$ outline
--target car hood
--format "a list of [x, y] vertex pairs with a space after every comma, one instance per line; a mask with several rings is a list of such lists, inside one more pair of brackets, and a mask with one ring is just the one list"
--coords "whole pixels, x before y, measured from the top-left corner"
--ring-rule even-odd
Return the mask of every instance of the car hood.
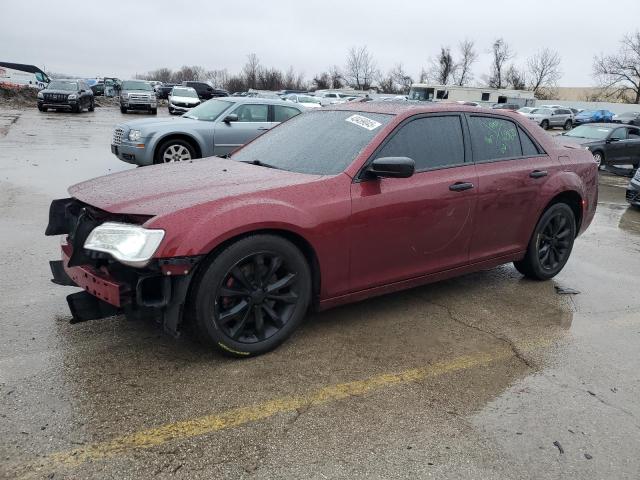
[[158, 129], [174, 125], [181, 130], [184, 129], [188, 129], [195, 124], [200, 126], [202, 121], [181, 117], [171, 117], [167, 118], [150, 118], [134, 120], [118, 125], [127, 129]]
[[171, 100], [176, 101], [187, 103], [200, 103], [200, 99], [195, 97], [179, 96], [170, 96]]
[[246, 194], [315, 181], [323, 177], [273, 169], [216, 157], [212, 157], [193, 161], [150, 166], [100, 177], [71, 186], [68, 191], [74, 197], [83, 202], [108, 212], [122, 214], [148, 215], [152, 216], [167, 214], [194, 206], [218, 200], [237, 197]]
[[594, 139], [584, 138], [570, 137], [563, 135], [559, 135], [554, 138], [558, 144], [565, 147], [574, 148], [585, 147], [597, 144], [601, 144], [603, 141]]
[[120, 94], [122, 95], [129, 94], [152, 95], [154, 94], [154, 91], [140, 90], [122, 90]]

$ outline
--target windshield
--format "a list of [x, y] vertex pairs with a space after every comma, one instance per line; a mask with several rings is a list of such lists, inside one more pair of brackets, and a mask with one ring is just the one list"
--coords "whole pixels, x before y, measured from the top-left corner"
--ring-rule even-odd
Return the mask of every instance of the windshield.
[[172, 96], [187, 97], [198, 98], [196, 91], [194, 89], [180, 88], [173, 88], [171, 94]]
[[318, 99], [310, 96], [298, 96], [298, 102], [303, 103], [315, 103], [319, 104], [322, 102]]
[[394, 116], [384, 114], [364, 113], [349, 111], [323, 111], [319, 110], [297, 116], [266, 133], [234, 154], [232, 158], [239, 161], [250, 162], [258, 161], [263, 164], [284, 170], [301, 173], [321, 175], [334, 175], [342, 172], [356, 157], [371, 140]]
[[536, 109], [529, 107], [524, 107], [517, 110], [517, 111], [521, 113], [529, 113]]
[[586, 110], [579, 113], [580, 116], [591, 116], [595, 114], [596, 112], [597, 111]]
[[48, 86], [48, 89], [62, 90], [67, 91], [78, 91], [77, 83], [68, 81], [52, 80]]
[[530, 113], [534, 114], [545, 115], [551, 115], [552, 111], [548, 109], [539, 108], [531, 111]]
[[626, 113], [619, 114], [618, 117], [621, 118], [634, 118], [640, 114], [639, 112], [624, 112]]
[[183, 116], [183, 117], [206, 121], [214, 121], [227, 109], [232, 105], [232, 102], [213, 99], [203, 103], [189, 111], [189, 113]]
[[144, 81], [124, 81], [122, 85], [122, 90], [130, 90], [149, 91], [153, 90], [151, 86], [148, 82]]
[[597, 140], [603, 140], [607, 138], [612, 129], [611, 128], [592, 126], [594, 125], [583, 125], [577, 127], [570, 131], [565, 134], [565, 136], [572, 137], [581, 138], [585, 138]]

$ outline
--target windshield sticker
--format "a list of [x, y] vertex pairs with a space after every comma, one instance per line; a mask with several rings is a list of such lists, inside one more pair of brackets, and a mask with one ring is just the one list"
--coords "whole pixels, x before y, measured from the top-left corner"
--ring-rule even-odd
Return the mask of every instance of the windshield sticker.
[[354, 124], [371, 131], [379, 127], [381, 123], [360, 115], [355, 114], [349, 117], [344, 120]]

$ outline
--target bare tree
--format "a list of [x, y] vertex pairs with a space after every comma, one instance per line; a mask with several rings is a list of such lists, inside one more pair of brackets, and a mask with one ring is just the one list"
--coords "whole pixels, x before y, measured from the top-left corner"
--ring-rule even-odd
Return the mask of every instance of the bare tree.
[[393, 94], [397, 93], [396, 85], [395, 84], [394, 77], [391, 71], [385, 75], [381, 75], [378, 81], [379, 87], [382, 92], [388, 94]]
[[632, 34], [627, 34], [622, 38], [620, 47], [617, 53], [608, 55], [595, 56], [593, 66], [594, 76], [598, 79], [601, 86], [604, 90], [608, 92], [608, 96], [614, 96], [618, 98], [625, 98], [630, 94], [632, 101], [637, 104], [640, 103], [640, 30]]
[[550, 90], [552, 90], [557, 86], [557, 82], [562, 76], [560, 69], [561, 58], [557, 52], [547, 48], [543, 48], [527, 60], [527, 70], [529, 82], [529, 89], [533, 91], [536, 98], [540, 98], [544, 96], [548, 96]]
[[252, 53], [247, 56], [247, 61], [243, 67], [242, 72], [247, 88], [257, 88], [258, 78], [260, 67], [260, 61], [255, 53]]
[[390, 75], [394, 82], [398, 87], [399, 93], [408, 93], [412, 83], [413, 83], [413, 79], [406, 72], [403, 67], [402, 63], [398, 63], [393, 69], [390, 73]]
[[373, 57], [369, 52], [366, 46], [357, 47], [353, 46], [349, 51], [347, 57], [344, 74], [347, 81], [355, 88], [359, 90], [364, 90], [370, 88], [375, 77], [378, 76], [378, 71]]
[[218, 70], [212, 70], [207, 72], [206, 75], [207, 79], [211, 84], [215, 88], [220, 88], [220, 89], [224, 88], [228, 81], [229, 77], [228, 71], [225, 69]]
[[501, 37], [494, 42], [490, 51], [492, 55], [492, 60], [491, 71], [488, 82], [490, 87], [500, 89], [506, 87], [505, 76], [506, 64], [514, 55], [509, 46]]
[[460, 59], [456, 64], [455, 75], [455, 83], [460, 86], [464, 86], [469, 84], [473, 78], [472, 69], [473, 64], [477, 61], [478, 55], [474, 47], [474, 42], [470, 40], [465, 40], [459, 43]]
[[424, 83], [428, 82], [429, 76], [429, 74], [427, 70], [423, 67], [422, 66], [419, 76], [419, 83]]
[[506, 84], [512, 88], [518, 90], [524, 90], [526, 87], [526, 74], [513, 65], [511, 65], [506, 71], [504, 77]]
[[336, 89], [343, 88], [344, 84], [344, 77], [340, 69], [337, 65], [332, 66], [329, 71], [330, 81], [330, 88]]
[[321, 74], [317, 75], [313, 78], [312, 83], [316, 90], [322, 90], [331, 88], [331, 78], [328, 72], [322, 72]]
[[284, 76], [283, 83], [283, 89], [293, 89], [300, 90], [305, 89], [306, 85], [305, 84], [304, 77], [302, 73], [296, 73], [292, 66], [291, 66]]
[[452, 82], [455, 69], [455, 63], [451, 54], [451, 51], [449, 47], [441, 47], [439, 55], [435, 58], [431, 58], [431, 67], [427, 73], [428, 77], [438, 84], [447, 85]]
[[245, 92], [248, 88], [244, 78], [242, 75], [234, 75], [229, 77], [224, 84], [224, 89], [231, 93], [240, 92]]

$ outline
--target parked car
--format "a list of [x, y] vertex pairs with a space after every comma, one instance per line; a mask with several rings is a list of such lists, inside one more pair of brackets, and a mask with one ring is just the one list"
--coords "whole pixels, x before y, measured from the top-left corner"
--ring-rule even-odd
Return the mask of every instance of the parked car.
[[207, 100], [216, 97], [223, 97], [230, 96], [226, 90], [218, 89], [213, 88], [212, 86], [204, 82], [192, 81], [185, 81], [181, 83], [184, 86], [190, 87], [195, 89], [198, 94], [199, 98]]
[[157, 99], [154, 91], [149, 82], [138, 80], [127, 80], [122, 82], [120, 90], [120, 109], [122, 113], [126, 113], [130, 110], [145, 110], [154, 115], [157, 114]]
[[332, 105], [339, 104], [347, 102], [347, 98], [351, 97], [352, 95], [345, 94], [345, 93], [329, 91], [316, 91], [314, 96], [321, 99], [322, 105]]
[[522, 107], [515, 111], [518, 113], [523, 114], [521, 115], [526, 115], [537, 109], [536, 107]]
[[103, 96], [104, 94], [104, 90], [105, 86], [103, 81], [99, 81], [90, 87], [95, 97], [96, 96]]
[[612, 119], [612, 123], [619, 123], [640, 126], [640, 112], [625, 112], [625, 113], [614, 115]]
[[634, 176], [630, 182], [627, 188], [626, 193], [626, 199], [631, 205], [636, 207], [640, 207], [640, 169], [637, 169]]
[[598, 166], [611, 165], [632, 164], [636, 169], [640, 164], [640, 127], [630, 126], [618, 126], [611, 124], [590, 124], [581, 125], [562, 135], [562, 141], [568, 140], [587, 148], [592, 154]]
[[499, 103], [501, 104], [495, 104], [490, 108], [495, 109], [503, 109], [508, 110], [515, 111], [521, 108], [521, 106], [517, 104]]
[[175, 86], [179, 84], [171, 83], [165, 83], [167, 84], [163, 84], [156, 87], [156, 93], [157, 99], [167, 99], [169, 94], [174, 86]]
[[196, 91], [190, 87], [174, 86], [168, 98], [168, 110], [170, 114], [185, 113], [197, 106], [201, 103]]
[[85, 108], [89, 111], [94, 111], [94, 94], [84, 80], [72, 79], [57, 79], [50, 82], [46, 88], [37, 93], [37, 106], [39, 111], [46, 112], [49, 108], [57, 110], [69, 110], [76, 113], [80, 113]]
[[574, 125], [578, 125], [588, 123], [602, 123], [611, 122], [613, 119], [613, 113], [607, 110], [584, 110], [574, 117]]
[[283, 97], [283, 99], [296, 103], [306, 108], [321, 108], [322, 106], [320, 99], [313, 96], [307, 95], [294, 94], [290, 94]]
[[303, 107], [283, 100], [237, 97], [230, 97], [222, 99], [214, 99], [204, 102], [179, 118], [138, 120], [116, 125], [110, 150], [122, 161], [143, 166], [147, 165], [188, 160], [216, 155], [221, 156], [227, 155], [276, 125], [304, 111]]
[[[531, 279], [547, 280], [558, 274], [568, 261], [575, 238], [591, 224], [597, 205], [597, 168], [589, 152], [581, 148], [563, 148], [518, 114], [454, 105], [372, 102], [347, 104], [298, 115], [235, 152], [230, 159], [218, 158], [131, 170], [90, 180], [69, 188], [70, 197], [52, 202], [47, 235], [64, 235], [61, 261], [51, 263], [55, 283], [86, 289], [67, 298], [76, 322], [120, 313], [156, 316], [168, 332], [177, 333], [186, 321], [192, 322], [200, 338], [227, 355], [245, 357], [261, 354], [278, 346], [300, 325], [310, 307], [323, 309], [513, 262], [517, 270]], [[195, 110], [231, 101], [210, 100]]]
[[570, 130], [572, 127], [574, 118], [572, 112], [568, 109], [561, 108], [559, 109], [538, 108], [525, 115], [531, 120], [539, 124], [544, 130], [555, 127], [561, 127], [565, 130]]

